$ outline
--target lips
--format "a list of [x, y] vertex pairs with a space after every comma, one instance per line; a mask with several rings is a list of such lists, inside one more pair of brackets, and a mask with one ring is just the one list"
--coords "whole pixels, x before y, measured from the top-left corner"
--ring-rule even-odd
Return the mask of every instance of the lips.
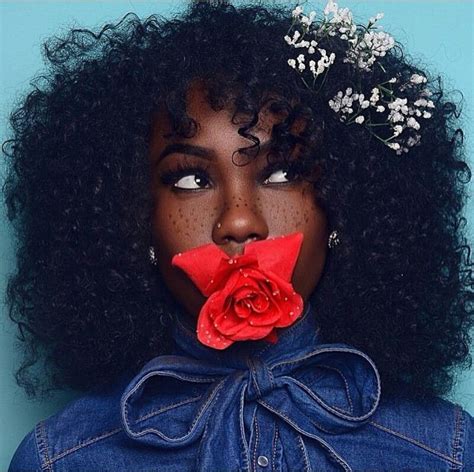
[[253, 340], [263, 340], [274, 343], [278, 340], [277, 329], [287, 327], [293, 324], [303, 312], [303, 299], [294, 289], [291, 283], [291, 279], [303, 241], [303, 233], [295, 233], [288, 235], [250, 243], [244, 246], [244, 254], [230, 257], [215, 244], [204, 245], [176, 255], [172, 258], [172, 265], [184, 271], [207, 299], [200, 310], [197, 322], [197, 336], [200, 342], [207, 346], [221, 350], [238, 341]]

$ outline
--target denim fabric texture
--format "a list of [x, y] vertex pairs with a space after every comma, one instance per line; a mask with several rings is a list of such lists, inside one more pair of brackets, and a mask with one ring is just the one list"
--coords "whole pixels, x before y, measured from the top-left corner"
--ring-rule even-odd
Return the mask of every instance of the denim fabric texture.
[[61, 412], [38, 424], [19, 445], [8, 472], [41, 472], [258, 471], [474, 471], [474, 419], [459, 406], [441, 399], [426, 402], [404, 399], [383, 399], [377, 367], [366, 354], [346, 344], [324, 344], [319, 341], [315, 314], [308, 303], [302, 317], [291, 327], [281, 330], [276, 344], [259, 341], [239, 342], [220, 352], [202, 345], [197, 339], [194, 328], [185, 318], [176, 317], [173, 323], [175, 348], [172, 354], [154, 358], [132, 379], [124, 379], [109, 390], [91, 393], [73, 402]]

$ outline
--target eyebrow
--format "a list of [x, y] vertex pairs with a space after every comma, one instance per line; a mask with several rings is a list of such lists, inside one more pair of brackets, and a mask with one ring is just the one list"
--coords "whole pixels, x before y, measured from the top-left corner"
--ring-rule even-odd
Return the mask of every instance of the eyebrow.
[[[208, 160], [213, 160], [212, 150], [201, 146], [194, 145], [183, 143], [174, 143], [166, 146], [164, 150], [161, 152], [156, 161], [156, 165], [157, 164], [170, 154], [177, 153], [187, 154], [192, 155]], [[271, 147], [271, 141], [269, 140], [259, 146], [259, 153], [263, 152], [267, 150]]]
[[182, 143], [172, 143], [174, 144], [167, 145], [158, 157], [158, 162], [165, 158], [168, 154], [179, 153], [188, 154], [209, 160], [212, 159], [210, 150], [206, 148], [199, 146]]

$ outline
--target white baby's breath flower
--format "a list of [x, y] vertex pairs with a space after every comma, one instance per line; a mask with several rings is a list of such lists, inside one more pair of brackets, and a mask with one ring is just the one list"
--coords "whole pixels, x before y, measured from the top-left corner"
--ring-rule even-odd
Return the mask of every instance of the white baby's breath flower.
[[314, 54], [315, 52], [315, 48], [312, 46], [311, 45], [308, 49], [308, 53], [310, 54]]
[[427, 81], [426, 77], [423, 76], [418, 74], [413, 74], [410, 78], [410, 82], [414, 84], [419, 84], [426, 83]]
[[305, 58], [304, 54], [301, 54], [297, 56], [297, 61], [300, 63], [304, 62]]
[[424, 111], [423, 114], [423, 118], [426, 118], [427, 119], [432, 117], [432, 114], [426, 111]]
[[379, 101], [380, 97], [380, 92], [378, 88], [376, 87], [372, 89], [371, 94], [370, 101], [371, 105], [375, 106], [375, 104]]
[[405, 121], [403, 114], [402, 114], [397, 111], [392, 110], [389, 115], [388, 117], [388, 121], [392, 123], [403, 122]]
[[394, 150], [400, 150], [401, 147], [399, 143], [387, 143], [387, 146]]
[[395, 125], [393, 128], [395, 137], [400, 135], [401, 134], [403, 130], [403, 126], [399, 125]]
[[428, 97], [432, 96], [432, 92], [428, 89], [424, 89], [420, 92], [420, 96], [421, 96], [425, 97], [424, 96]]
[[395, 83], [397, 82], [397, 78], [394, 77], [390, 79], [389, 78], [388, 83]]
[[364, 123], [365, 119], [364, 116], [360, 115], [361, 116], [356, 117], [354, 121], [359, 124], [360, 124]]
[[376, 107], [376, 111], [380, 113], [385, 111], [385, 107], [381, 105], [380, 105]]
[[418, 134], [414, 135], [416, 136], [410, 136], [407, 141], [407, 143], [406, 143], [408, 147], [412, 147], [416, 145], [420, 142], [421, 138], [422, 137]]
[[412, 128], [416, 130], [418, 130], [420, 129], [420, 125], [418, 121], [415, 118], [411, 117], [407, 119], [407, 126]]
[[303, 8], [301, 6], [297, 6], [292, 12], [292, 16], [294, 17], [298, 17], [303, 11]]
[[333, 13], [333, 14], [337, 13], [338, 7], [338, 5], [332, 0], [328, 0], [328, 1], [323, 11], [325, 16], [327, 16], [331, 13]]
[[382, 13], [378, 13], [375, 17], [371, 17], [368, 22], [373, 24], [384, 17], [384, 14]]
[[289, 64], [292, 68], [296, 68], [296, 60], [294, 59], [288, 59], [288, 66]]

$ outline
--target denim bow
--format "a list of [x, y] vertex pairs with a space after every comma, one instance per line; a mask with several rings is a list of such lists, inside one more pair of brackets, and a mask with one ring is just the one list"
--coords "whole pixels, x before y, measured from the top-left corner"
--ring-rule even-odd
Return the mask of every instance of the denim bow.
[[367, 355], [345, 344], [320, 344], [305, 352], [300, 352], [274, 362], [257, 355], [245, 358], [245, 366], [231, 367], [191, 357], [172, 355], [158, 357], [149, 362], [128, 386], [121, 399], [122, 420], [125, 431], [130, 438], [154, 446], [164, 448], [184, 448], [200, 440], [196, 470], [249, 470], [248, 455], [249, 450], [244, 415], [247, 408], [259, 404], [278, 420], [299, 434], [317, 441], [331, 456], [337, 455], [328, 442], [326, 433], [339, 434], [363, 426], [376, 410], [380, 397], [380, 378], [374, 363]]

